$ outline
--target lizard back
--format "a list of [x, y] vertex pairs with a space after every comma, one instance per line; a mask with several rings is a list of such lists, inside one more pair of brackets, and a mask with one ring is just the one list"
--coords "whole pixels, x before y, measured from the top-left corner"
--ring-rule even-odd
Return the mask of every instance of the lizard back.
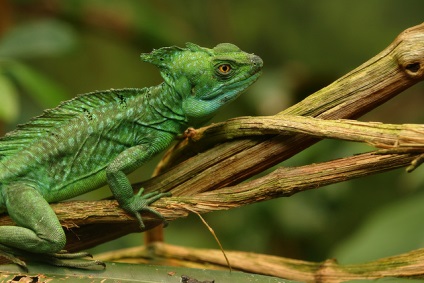
[[[88, 93], [61, 104], [56, 108], [46, 111], [26, 124], [21, 125], [15, 130], [0, 140], [0, 183], [9, 182], [17, 178], [40, 190], [47, 200], [60, 200], [79, 195], [99, 187], [106, 183], [105, 169], [116, 156], [125, 150], [139, 144], [143, 144], [147, 147], [156, 147], [161, 150], [168, 145], [176, 134], [181, 132], [186, 126], [184, 117], [169, 108], [170, 101], [175, 102], [172, 96], [159, 86], [135, 90], [131, 88]], [[178, 109], [178, 104], [174, 103], [174, 109]]]
[[140, 89], [126, 89], [122, 89], [115, 93], [113, 89], [105, 91], [93, 92], [82, 94], [70, 100], [62, 102], [58, 107], [50, 109], [44, 111], [42, 115], [33, 118], [27, 123], [18, 125], [16, 129], [8, 133], [0, 139], [0, 161], [8, 157], [13, 155], [32, 144], [40, 139], [45, 138], [53, 134], [56, 129], [66, 125], [73, 119], [85, 114], [88, 118], [92, 109], [100, 107], [105, 107], [105, 105], [112, 103], [124, 105], [127, 99], [136, 95], [140, 95]]

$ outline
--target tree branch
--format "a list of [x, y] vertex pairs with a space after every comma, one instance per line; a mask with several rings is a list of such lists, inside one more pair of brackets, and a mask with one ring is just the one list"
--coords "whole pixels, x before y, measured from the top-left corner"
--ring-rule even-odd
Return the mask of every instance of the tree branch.
[[233, 139], [246, 137], [276, 134], [284, 135], [303, 134], [321, 139], [326, 138], [358, 142], [364, 142], [376, 147], [383, 148], [412, 147], [424, 147], [424, 125], [408, 124], [385, 124], [378, 122], [362, 122], [354, 120], [325, 120], [309, 117], [282, 115], [278, 116], [250, 117], [243, 117], [235, 118], [223, 123], [214, 124], [210, 126], [202, 128], [193, 132], [187, 142], [196, 142], [219, 143]]
[[[370, 262], [358, 264], [339, 265], [335, 259], [330, 259], [323, 262], [311, 262], [268, 255], [236, 251], [225, 251], [234, 269], [247, 272], [266, 275], [303, 282], [336, 283], [355, 280], [378, 279], [386, 277], [415, 278], [421, 278], [424, 274], [424, 248], [392, 257], [383, 258]], [[209, 269], [218, 269], [227, 268], [226, 262], [220, 250], [202, 249], [175, 246], [163, 243], [155, 243], [148, 247], [136, 247], [103, 254], [98, 257], [102, 260], [109, 261], [119, 260], [127, 262], [138, 263], [147, 262], [154, 253], [155, 261], [164, 265], [171, 265], [202, 268], [206, 262]]]

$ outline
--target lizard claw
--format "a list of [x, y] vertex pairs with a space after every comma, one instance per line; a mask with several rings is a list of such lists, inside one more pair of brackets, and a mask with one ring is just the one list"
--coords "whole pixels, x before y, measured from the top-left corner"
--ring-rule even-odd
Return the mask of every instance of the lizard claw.
[[106, 264], [104, 262], [96, 260], [85, 260], [80, 258], [87, 257], [92, 257], [92, 255], [88, 253], [84, 252], [73, 253], [69, 253], [65, 251], [60, 251], [59, 253], [51, 254], [44, 254], [38, 257], [38, 260], [55, 266], [64, 267], [83, 269], [96, 269], [100, 266], [102, 269], [106, 268]]
[[89, 252], [84, 252], [70, 253], [66, 250], [62, 250], [57, 253], [52, 254], [53, 256], [57, 258], [68, 259], [74, 259], [78, 258], [87, 257], [93, 258], [92, 254], [88, 253]]
[[28, 269], [26, 263], [15, 256], [13, 254], [0, 250], [0, 256], [3, 257], [9, 261], [17, 265], [22, 268], [25, 272], [28, 272]]
[[134, 195], [131, 202], [124, 206], [123, 207], [125, 210], [133, 214], [137, 218], [141, 230], [145, 230], [145, 226], [141, 216], [140, 212], [144, 211], [148, 212], [152, 214], [158, 218], [162, 221], [165, 228], [168, 224], [164, 217], [160, 213], [153, 209], [148, 206], [162, 197], [171, 196], [171, 193], [167, 192], [165, 193], [157, 191], [148, 193], [142, 196], [143, 191], [145, 191], [141, 188], [138, 193]]
[[92, 257], [90, 253], [85, 252], [69, 253], [67, 251], [63, 250], [57, 253], [47, 254], [38, 254], [29, 252], [0, 245], [0, 255], [15, 264], [16, 264], [27, 272], [28, 272], [28, 268], [25, 262], [15, 256], [19, 256], [27, 259], [31, 261], [35, 261], [47, 263], [56, 266], [73, 268], [86, 269], [98, 269], [99, 266], [104, 269], [107, 265], [105, 263], [97, 260], [85, 260], [81, 258], [88, 257]]

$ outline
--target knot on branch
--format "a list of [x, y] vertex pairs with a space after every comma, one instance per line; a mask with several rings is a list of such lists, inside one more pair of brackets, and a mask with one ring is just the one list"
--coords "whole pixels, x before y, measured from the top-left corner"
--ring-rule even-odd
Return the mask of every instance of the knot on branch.
[[424, 80], [424, 24], [422, 24], [417, 26], [410, 28], [401, 33], [395, 41], [396, 47], [394, 51], [395, 52], [395, 56], [400, 67], [408, 77], [417, 80]]

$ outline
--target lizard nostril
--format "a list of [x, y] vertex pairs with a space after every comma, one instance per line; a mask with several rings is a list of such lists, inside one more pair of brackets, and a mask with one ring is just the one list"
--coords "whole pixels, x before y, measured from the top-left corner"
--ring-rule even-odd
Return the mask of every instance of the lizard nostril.
[[258, 66], [261, 67], [263, 66], [263, 62], [261, 58], [259, 56], [253, 55], [252, 54], [251, 61], [254, 66]]

